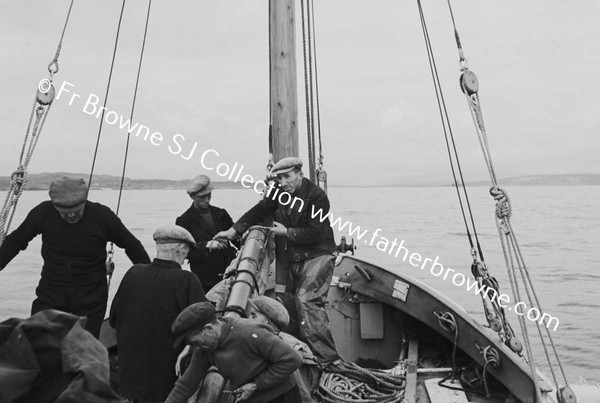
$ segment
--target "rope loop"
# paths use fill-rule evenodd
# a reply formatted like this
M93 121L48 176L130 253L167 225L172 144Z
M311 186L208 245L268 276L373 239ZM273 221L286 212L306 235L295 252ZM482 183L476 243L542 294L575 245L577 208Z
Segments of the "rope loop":
M456 332L457 328L456 320L455 319L453 315L449 312L445 312L441 314L435 311L434 312L439 321L440 327L441 327L445 330L452 333Z
M496 208L495 212L498 219L510 219L512 215L512 208L508 196L504 190L498 186L490 187L490 194L496 201Z
M57 73L58 73L59 69L59 64L57 59L55 58L50 62L48 66L48 70L50 74L50 79L52 82L52 76Z

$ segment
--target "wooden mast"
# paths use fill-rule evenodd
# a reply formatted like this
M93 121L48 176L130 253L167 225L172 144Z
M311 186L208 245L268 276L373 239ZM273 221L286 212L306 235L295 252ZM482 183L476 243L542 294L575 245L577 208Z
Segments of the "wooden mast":
M298 116L297 95L297 80L295 42L295 5L293 0L269 0L269 28L270 84L270 108L273 162L277 162L282 158L290 156L299 156L298 130L297 123Z

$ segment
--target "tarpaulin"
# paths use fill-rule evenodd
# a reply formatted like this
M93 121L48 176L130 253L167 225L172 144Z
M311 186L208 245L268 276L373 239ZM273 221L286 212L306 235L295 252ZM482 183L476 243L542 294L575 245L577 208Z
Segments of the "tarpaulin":
M108 353L105 347L88 332L84 330L85 318L54 310L44 310L27 319L12 318L0 323L0 403L9 402L56 402L60 403L73 402L119 402L120 398L111 388L109 382L109 368Z

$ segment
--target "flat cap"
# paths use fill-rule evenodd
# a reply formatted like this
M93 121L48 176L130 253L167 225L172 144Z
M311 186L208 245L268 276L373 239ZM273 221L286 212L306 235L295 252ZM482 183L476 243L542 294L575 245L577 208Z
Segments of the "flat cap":
M196 195L200 196L205 195L212 192L213 187L210 183L210 178L205 175L198 175L192 179L188 185L186 192L190 195Z
M198 247L191 233L184 228L177 225L169 225L158 228L153 234L153 238L157 244L161 244L176 243L184 242L188 244L193 247Z
M184 309L177 317L174 321L171 327L171 331L175 336L174 348L177 348L186 337L194 331L200 329L209 323L215 320L216 316L216 308L209 302L200 302L191 305Z
M51 200L55 206L65 208L70 208L78 205L86 201L88 196L88 188L84 179L78 178L71 178L66 176L52 182L49 188L49 195Z
M271 170L272 174L275 175L283 174L291 171L296 168L301 169L303 164L299 158L295 157L285 157L280 160L276 163L274 165Z
M278 301L272 298L264 296L260 296L252 300L249 300L249 304L262 313L281 330L285 328L289 323L290 319L289 314L286 308Z

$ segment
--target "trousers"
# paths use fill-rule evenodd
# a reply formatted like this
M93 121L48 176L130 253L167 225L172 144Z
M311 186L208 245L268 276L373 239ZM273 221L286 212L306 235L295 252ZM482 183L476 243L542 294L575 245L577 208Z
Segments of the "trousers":
M68 286L55 284L43 278L41 278L36 290L36 294L37 298L33 301L31 311L32 315L42 310L51 309L59 310L79 316L87 316L87 321L84 328L97 338L99 337L101 327L106 311L108 296L108 287L105 278L92 284L80 286Z
M323 255L304 261L291 263L289 268L290 280L285 292L293 295L295 306L299 339L305 342L316 356L324 363L329 363L339 358L331 332L329 320L326 308L327 297L333 273L335 255Z

